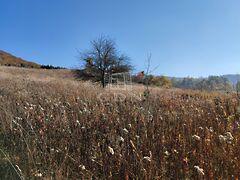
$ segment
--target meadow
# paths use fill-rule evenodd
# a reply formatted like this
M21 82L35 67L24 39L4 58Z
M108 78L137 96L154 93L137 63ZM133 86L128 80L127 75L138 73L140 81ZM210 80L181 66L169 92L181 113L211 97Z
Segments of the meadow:
M175 89L150 88L150 93L146 95L144 87L136 86L130 91L122 91L126 98L121 100L114 96L114 92L99 87L89 82L76 81L71 71L65 70L58 70L24 69L9 67L0 67L0 179L127 179L238 179L240 175L240 117L239 100L236 94L226 94L215 92L205 92ZM101 93L105 95L103 100L98 98Z

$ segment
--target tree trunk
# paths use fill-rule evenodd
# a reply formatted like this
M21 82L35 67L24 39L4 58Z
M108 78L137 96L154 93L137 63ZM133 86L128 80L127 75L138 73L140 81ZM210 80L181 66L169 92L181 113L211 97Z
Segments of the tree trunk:
M101 83L103 88L105 88L106 84L105 83L105 71L102 72Z

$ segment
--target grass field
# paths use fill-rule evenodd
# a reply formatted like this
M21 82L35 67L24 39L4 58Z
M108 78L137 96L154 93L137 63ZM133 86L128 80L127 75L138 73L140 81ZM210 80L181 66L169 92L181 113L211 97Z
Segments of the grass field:
M150 89L150 95L144 96L144 87L133 87L132 92L121 92L127 98L119 100L112 91L102 89L88 82L76 81L70 70L45 70L23 69L7 67L0 67L0 158L0 179L133 179L238 179L240 175L240 138L238 100L235 94L208 93L195 91ZM104 99L99 99L99 94L103 95Z

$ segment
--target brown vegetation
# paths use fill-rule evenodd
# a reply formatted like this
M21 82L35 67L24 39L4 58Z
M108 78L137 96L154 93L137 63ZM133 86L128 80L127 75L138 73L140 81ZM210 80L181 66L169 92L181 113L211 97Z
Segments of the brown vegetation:
M62 69L60 74L66 74L62 76L55 75L60 71L34 70L0 67L0 147L1 151L0 168L0 177L8 179L15 178L76 179L85 178L106 179L110 178L123 179L195 179L199 178L220 179L238 179L240 174L240 138L238 102L236 95L225 95L217 93L202 93L194 91L168 90L152 89L148 96L143 95L144 89L140 87L134 88L132 92L120 92L127 96L125 100L119 100L114 92L99 88L90 84L71 79L71 72ZM103 94L104 99L99 99L99 93Z
M35 63L31 62L29 62L20 58L14 56L10 54L0 50L0 65L9 66L23 67L30 68L40 68L41 66Z

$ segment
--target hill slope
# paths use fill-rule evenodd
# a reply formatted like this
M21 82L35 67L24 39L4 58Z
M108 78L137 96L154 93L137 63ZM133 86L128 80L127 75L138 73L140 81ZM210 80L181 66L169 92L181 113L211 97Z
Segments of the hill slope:
M40 68L41 66L39 64L27 61L17 57L11 54L0 50L0 65L7 66L25 67L30 68Z

